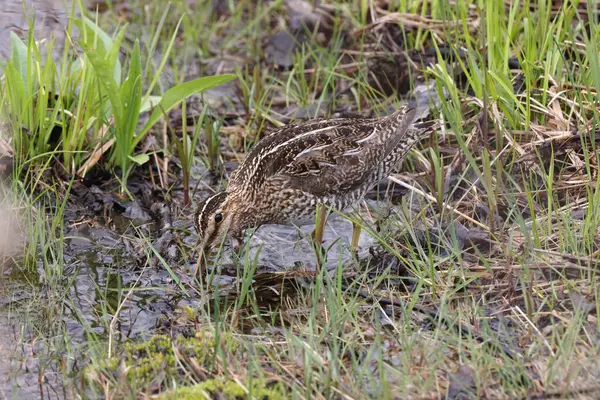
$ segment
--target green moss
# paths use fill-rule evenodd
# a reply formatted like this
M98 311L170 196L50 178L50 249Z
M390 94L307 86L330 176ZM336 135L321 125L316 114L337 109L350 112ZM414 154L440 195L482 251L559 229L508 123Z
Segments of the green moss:
M164 335L155 335L148 341L133 343L128 343L124 345L118 356L111 357L86 368L86 375L91 376L96 376L99 372L106 376L111 376L117 381L121 380L123 374L125 373L128 381L132 387L139 388L149 386L159 376L165 376L175 371L175 359L170 338Z
M246 392L243 387L241 387L237 382L230 380L226 380L219 389L227 398L240 398L246 396Z
M161 386L165 382L171 382L180 375L179 367L177 363L174 348L181 354L195 360L198 364L210 369L210 363L213 358L216 344L230 354L235 353L239 347L239 343L229 334L222 335L218 343L213 337L198 333L196 337L188 338L180 336L173 340L165 335L156 335L145 341L128 343L124 345L118 356L112 357L88 368L88 372L95 372L89 375L94 377L98 371L107 376L112 376L116 382L121 382L124 370L128 385L136 390L144 390L151 386ZM227 386L212 388L213 392L217 390L224 393L230 393L233 399L238 395L239 386L225 385Z
M214 398L217 393L228 399L234 400L247 398L246 390L239 384L235 381L219 377L220 378L210 379L196 385L187 387L178 387L175 391L163 394L160 398L162 400L176 399L181 400L193 400L209 398ZM279 400L284 398L284 391L281 384L275 384L268 387L265 382L254 380L252 394L254 398L265 400Z
M148 342L134 343L129 343L124 346L124 360L128 370L127 376L130 381L134 382L136 387L145 387L151 384L158 376L166 376L175 373L176 362L171 339L164 335L155 335Z
M235 354L239 347L239 343L235 340L231 334L225 334L220 337L220 341L217 342L214 338L198 332L195 337L178 337L175 342L175 346L180 353L190 358L193 358L199 364L209 367L208 363L212 361L214 355L215 347L217 345L228 354Z

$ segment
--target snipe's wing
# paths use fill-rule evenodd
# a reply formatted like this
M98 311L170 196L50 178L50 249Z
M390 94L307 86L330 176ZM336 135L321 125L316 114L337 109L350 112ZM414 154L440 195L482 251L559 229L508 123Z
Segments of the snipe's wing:
M416 116L416 109L402 107L390 116L376 119L335 119L314 121L301 125L282 128L259 142L230 179L229 190L245 190L252 188L255 192L267 181L276 182L283 187L293 187L318 196L323 196L331 193L342 194L360 187L369 176L376 172L382 162L399 146L411 147L419 138L410 136L409 132L417 132L409 129Z

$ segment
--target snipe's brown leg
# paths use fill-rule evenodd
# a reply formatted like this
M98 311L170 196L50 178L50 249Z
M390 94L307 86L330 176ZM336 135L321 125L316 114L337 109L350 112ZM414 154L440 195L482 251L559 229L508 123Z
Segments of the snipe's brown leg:
M324 265L325 250L322 245L323 241L323 234L326 222L326 209L324 205L320 204L317 207L317 213L316 218L315 229L313 232L313 236L317 258L317 267L320 268Z

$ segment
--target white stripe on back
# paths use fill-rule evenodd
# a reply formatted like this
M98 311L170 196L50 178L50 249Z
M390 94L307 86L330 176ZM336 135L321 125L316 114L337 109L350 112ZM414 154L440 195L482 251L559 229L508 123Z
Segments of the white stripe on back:
M251 174L249 175L245 187L250 182L256 173L260 164L264 158L271 154L276 153L279 149L296 141L311 135L322 132L338 128L341 125L333 125L303 133L275 146L264 154L258 156Z

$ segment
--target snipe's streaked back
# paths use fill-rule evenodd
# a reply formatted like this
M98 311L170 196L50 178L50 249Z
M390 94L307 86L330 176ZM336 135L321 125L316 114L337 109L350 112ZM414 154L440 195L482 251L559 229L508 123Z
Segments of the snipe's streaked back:
M195 215L195 222L200 238L203 252L219 244L226 234L240 243L245 229L267 224L289 224L304 225L314 221L317 206L321 204L341 210L362 200L367 191L383 178L387 177L394 166L405 157L413 145L430 133L432 124L425 124L420 128L413 126L416 115L416 109L404 106L387 117L367 119L339 118L324 120L316 120L294 126L283 127L259 141L244 160L232 174L226 191L213 195L200 204ZM352 246L356 246L358 235L354 236ZM317 240L321 239L318 229Z

